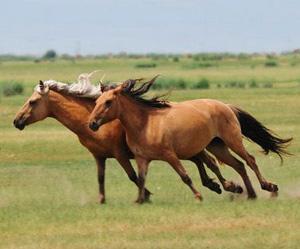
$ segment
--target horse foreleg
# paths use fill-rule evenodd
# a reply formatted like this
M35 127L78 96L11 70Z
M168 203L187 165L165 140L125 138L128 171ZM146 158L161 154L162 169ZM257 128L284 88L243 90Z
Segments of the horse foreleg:
M184 183L189 186L192 191L194 194L196 199L202 200L203 199L201 194L195 188L190 177L188 175L185 169L176 155L171 155L167 157L166 160L173 168L179 175Z
M137 156L136 155L136 160L138 168L138 184L139 188L138 197L136 201L137 203L142 204L145 200L145 182L148 169L149 163L150 161L141 157Z
M127 156L120 154L115 157L125 171L129 179L136 184L137 187L139 187L138 178L134 169L128 157L129 156ZM144 192L145 194L145 198L144 196L145 201L150 201L150 196L152 193L146 188L145 188Z
M97 174L99 189L99 203L101 204L105 203L105 164L106 158L102 158L96 157L95 158L97 165Z

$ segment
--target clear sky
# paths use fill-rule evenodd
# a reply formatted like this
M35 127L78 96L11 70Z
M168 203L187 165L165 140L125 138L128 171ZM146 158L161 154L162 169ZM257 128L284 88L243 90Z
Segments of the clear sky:
M59 53L80 54L99 54L112 52L117 53L123 51L133 53L164 52L178 53L185 52L278 52L300 48L300 0L198 0L106 0L0 0L0 54L8 53L42 55L47 49L54 49Z

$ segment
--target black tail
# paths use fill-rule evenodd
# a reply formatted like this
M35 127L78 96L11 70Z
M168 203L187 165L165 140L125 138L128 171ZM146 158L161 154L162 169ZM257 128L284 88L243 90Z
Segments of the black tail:
M283 139L279 137L273 132L270 130L248 113L232 105L228 106L233 110L237 117L239 121L241 128L242 134L249 139L262 147L264 154L268 154L270 151L275 153L279 156L282 162L282 155L291 155L286 149L290 142L291 142L292 138Z

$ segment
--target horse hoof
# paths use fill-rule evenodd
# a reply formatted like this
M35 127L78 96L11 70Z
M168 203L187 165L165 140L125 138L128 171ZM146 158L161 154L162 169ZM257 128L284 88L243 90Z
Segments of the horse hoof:
M141 199L139 198L134 202L138 204L143 204L144 203L144 199Z
M278 190L279 190L277 185L272 183L263 183L262 185L261 183L261 188L264 190L271 192L278 192Z
M212 180L208 182L204 184L202 184L211 190L219 194L223 193L222 192L222 190L220 186L220 185Z
M195 194L195 199L200 200L198 201L203 201L203 198L200 193L199 194Z
M257 197L255 193L253 194L248 194L248 200L255 200Z
M236 188L235 193L238 193L239 194L243 193L243 188L241 186L237 185Z
M278 192L279 189L277 185L273 184L272 185L272 192Z
M101 204L105 204L106 200L105 201L105 197L101 196L100 198L99 196L99 202L100 206Z
M145 197L144 197L146 202L151 202L150 197L152 194L150 191L145 191Z
M233 183L235 182L228 181L230 182L226 182L224 188L227 191L234 193L241 193L243 192L243 188L237 184Z

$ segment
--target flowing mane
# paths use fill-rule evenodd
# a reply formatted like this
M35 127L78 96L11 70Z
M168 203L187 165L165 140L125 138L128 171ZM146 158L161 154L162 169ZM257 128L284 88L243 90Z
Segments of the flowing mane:
M43 82L46 88L50 90L67 94L76 97L87 98L96 100L103 92L112 89L116 88L119 83L113 83L104 86L100 84L98 85L93 85L90 80L90 78L96 71L89 73L83 73L78 76L78 81L70 84L52 80L48 80ZM142 83L141 87L135 88L136 84L144 79L130 79L123 82L124 87L122 93L132 98L138 102L144 105L156 108L166 108L170 106L168 102L164 99L160 99L165 95L161 96L156 96L149 99L144 98L144 94L148 92L158 76L158 75L149 81ZM38 84L34 89L34 90L40 93L42 93Z
M127 80L123 83L124 87L122 91L122 93L132 98L138 102L144 105L156 108L166 108L170 107L170 106L167 100L161 98L166 95L158 96L156 96L149 99L145 99L143 96L151 87L155 81L157 79L158 75L149 81L142 83L141 87L135 88L136 83L142 81L142 79L131 79Z
M84 73L79 75L78 78L77 82L71 83L71 84L59 82L60 81L50 80L44 81L44 85L49 89L58 92L60 92L68 94L72 96L85 98L96 99L102 94L102 89L100 84L96 86L91 83L90 78L96 71L94 71L90 73ZM38 84L35 88L35 91L41 93L40 89Z

